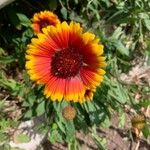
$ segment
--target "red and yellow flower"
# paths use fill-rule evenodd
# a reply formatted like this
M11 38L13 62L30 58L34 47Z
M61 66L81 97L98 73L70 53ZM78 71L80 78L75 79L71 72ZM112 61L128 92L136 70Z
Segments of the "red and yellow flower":
M32 19L32 29L33 29L35 33L41 33L43 28L48 27L46 26L51 25L56 26L59 22L60 24L60 22L57 15L50 11L42 11L38 13L35 13Z
M64 22L55 26L49 26L43 29L43 33L39 33L37 38L33 38L31 42L28 46L26 57L27 61L26 62L26 67L27 71L30 76L31 80L35 81L39 84L45 85L44 89L44 93L47 98L51 98L51 100L56 101L56 100L60 101L62 100L78 102L83 102L87 100L92 100L93 94L96 90L96 87L99 86L103 79L105 72L103 69L106 65L105 58L103 55L103 45L99 41L99 39L95 37L95 35L89 32L84 32L79 23L72 22L68 24Z

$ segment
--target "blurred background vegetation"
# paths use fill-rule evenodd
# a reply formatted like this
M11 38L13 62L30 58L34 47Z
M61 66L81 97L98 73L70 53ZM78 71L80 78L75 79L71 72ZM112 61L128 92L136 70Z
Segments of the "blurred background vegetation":
M127 133L128 132L133 134L128 134L128 140L134 139L133 135L134 133L139 142L143 138L139 135L141 130L146 141L150 135L149 124L149 119L150 115L149 111L150 99L150 66L150 0L74 0L46 0L16 0L16 1L5 7L0 10L0 146L4 149L9 149L8 141L13 139L12 138L15 131L20 122L31 119L32 117L39 116L44 114L46 118L46 122L37 127L43 134L47 133L47 139L52 143L63 141L68 144L68 149L80 149L80 144L75 136L75 132L83 131L85 134L89 134L99 149L107 149L107 139L97 133L97 128L102 127L109 127L112 123L112 114L116 113L119 119L119 123L117 128L125 129L125 125L126 121L131 119L134 115L138 114L145 117L140 123L144 124L144 127L140 128L130 123ZM73 20L80 23L85 29L94 33L100 38L105 48L105 54L107 57L107 64L105 80L101 86L97 88L97 91L92 102L87 102L81 105L76 103L71 105L75 108L77 113L76 118L72 121L66 121L61 114L65 106L70 105L65 102L58 103L45 100L45 99L42 93L43 87L41 86L37 86L32 82L30 81L25 69L25 55L27 43L30 43L31 38L35 36L31 28L31 19L33 14L43 10L50 10L57 14L61 21L65 20L69 22L69 21ZM138 132L133 132L132 128L137 128Z

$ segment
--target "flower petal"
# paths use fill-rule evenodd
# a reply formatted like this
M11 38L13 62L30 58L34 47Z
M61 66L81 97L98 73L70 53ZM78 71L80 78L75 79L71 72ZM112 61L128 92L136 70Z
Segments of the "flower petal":
M45 83L49 80L50 70L51 66L50 68L50 58L36 56L36 57L32 55L26 55L26 57L29 61L26 62L26 67L27 71L30 76L30 77L32 80L36 80L37 81L38 79L38 83L44 84Z
M103 79L103 76L99 74L95 71L90 70L88 67L85 67L80 70L80 75L82 80L84 84L87 88L96 88L96 86L98 86Z
M83 84L80 78L76 76L77 77L73 77L71 78L66 80L66 87L64 99L68 101L81 102L83 101L84 97L85 89Z
M65 81L66 83L65 79L63 79L55 77L51 77L46 86L45 85L44 93L48 99L48 97L52 97L50 98L54 101L58 100L59 101L60 101L62 100L64 95L65 89Z

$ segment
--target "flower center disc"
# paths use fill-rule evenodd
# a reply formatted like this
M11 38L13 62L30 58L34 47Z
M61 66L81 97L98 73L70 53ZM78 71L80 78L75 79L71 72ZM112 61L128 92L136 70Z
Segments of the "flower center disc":
M40 27L41 31L43 27L44 28L48 26L49 25L50 25L48 21L49 20L43 20L41 21L40 22Z
M55 53L55 54L52 58L51 66L52 73L56 76L63 78L71 77L77 75L79 71L81 66L82 66L82 57L79 53L72 51L74 50L69 49L65 49L60 51Z

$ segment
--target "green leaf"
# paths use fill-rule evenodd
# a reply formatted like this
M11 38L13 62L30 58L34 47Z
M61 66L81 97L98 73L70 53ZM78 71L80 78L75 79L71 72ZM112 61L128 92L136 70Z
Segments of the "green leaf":
M7 88L13 89L12 90L16 88L17 82L15 80L11 79L7 80L3 83Z
M149 19L149 15L146 13L139 13L139 17L142 19Z
M64 6L63 8L60 9L62 10L60 10L62 14L64 19L67 19L67 10Z
M5 55L6 55L5 50L4 49L0 47L0 56Z
M92 11L93 15L98 19L96 20L100 20L100 17L98 9L97 10L98 5L97 1L92 1L97 3L94 4L93 2L93 6L91 3L88 3L87 8L88 9L91 11Z
M147 65L150 65L150 49L149 51L150 47L150 41L148 45L148 50L146 51L147 59Z
M92 137L96 143L99 149L102 150L107 150L106 145L106 139L99 136L96 131L96 126L93 126L91 136L92 134Z
M56 130L58 127L56 123L53 123L52 126L52 130Z
M24 113L24 118L30 118L34 115L32 115L32 110L31 109L27 111Z
M119 128L124 128L125 122L125 113L123 112L124 111L120 109L119 116L119 126L118 124Z
M145 107L150 106L150 99L145 99L147 100L140 101L139 105Z
M71 121L65 121L66 132L67 138L66 136L68 143L70 141L71 142L74 138L75 140L75 128L74 123L71 119Z
M31 21L24 15L25 14L17 13L17 17L19 18L21 25L22 25L26 27L30 27L31 23Z
M38 105L36 109L37 114L38 116L43 114L45 111L45 101L43 101L39 104Z
M147 124L142 130L143 134L146 139L150 136L150 129Z
M144 22L146 27L150 32L150 19L144 19Z
M8 64L16 60L13 56L0 56L0 63L3 64Z
M27 96L27 100L30 105L31 108L33 106L35 101L36 101L36 97L34 93L32 92L33 93L29 93Z
M118 39L119 37L123 32L122 33L122 28L120 27L118 27L113 33L111 37L113 39Z
M50 131L50 134L48 136L49 139L52 144L54 144L58 139L57 138L57 134L58 134L56 130L54 131Z
M65 131L65 127L61 121L59 120L56 121L56 122L60 130L64 133L67 133Z
M87 103L86 102L84 106L86 107L87 112L91 112L95 111L95 108L93 102L89 101Z
M121 103L124 103L128 101L129 99L129 97L128 97L126 89L124 89L124 88L120 83L116 82L112 82L110 85L110 90L108 91L109 95L117 100Z
M0 111L1 113L4 108L5 106L5 99L1 100L0 98Z
M0 146L1 144L1 143L5 142L9 139L8 135L7 135L4 133L0 132Z
M23 101L22 105L20 106L25 107L29 107L30 105L27 101Z
M75 139L74 139L68 143L68 150L79 150L80 149L80 145L78 141Z
M128 19L129 13L122 11L124 10L120 10L118 11L117 11L110 16L107 21L107 23L113 23L118 24L123 23L129 21Z
M119 53L123 55L129 56L129 52L128 48L127 48L123 45L121 41L117 40L116 40L112 42L114 43L113 44L116 48Z
M58 134L58 129L57 131L58 127L56 123L53 123L52 125L52 129L50 130L49 139L52 144L53 144L58 140L58 136L57 138Z
M27 143L31 140L30 137L24 134L17 134L19 135L15 135L17 136L15 137L17 142L20 143Z
M101 124L102 127L104 128L108 128L110 125L111 124L110 121L109 117L105 117L105 119Z
M82 19L79 15L78 16L76 12L72 11L69 15L70 20L73 20L79 22L83 22L84 21L83 18Z

